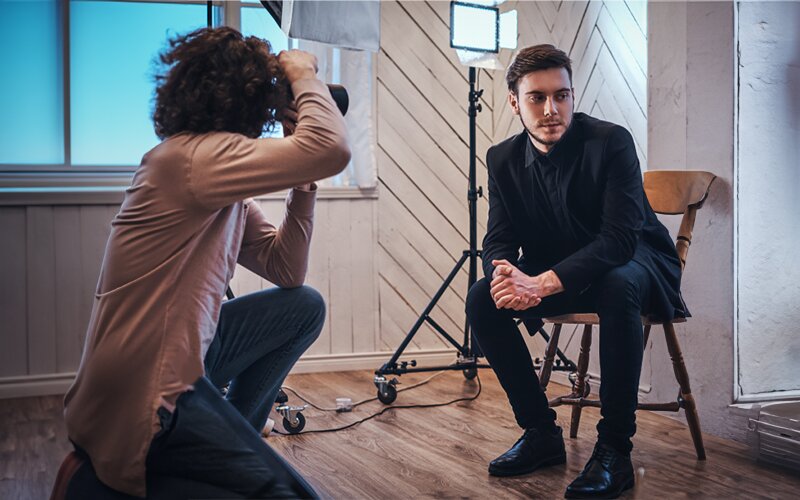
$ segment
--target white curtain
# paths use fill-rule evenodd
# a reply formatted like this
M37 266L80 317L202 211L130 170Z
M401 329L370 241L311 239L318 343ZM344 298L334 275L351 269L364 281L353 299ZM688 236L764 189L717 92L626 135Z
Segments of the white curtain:
M328 83L342 84L347 90L349 97L349 108L345 117L352 154L352 159L346 170L338 176L320 183L324 186L338 186L372 188L377 187L377 174L375 154L375 98L374 51L379 50L380 4L374 0L350 2L324 2L308 1L298 2L289 0L284 2L284 17L282 28L291 38L291 46L314 53L318 57L320 77ZM335 46L308 40L317 40L335 44ZM354 49L336 47L354 47Z
M335 48L324 44L302 40L292 40L292 46L315 54L318 59L319 69L318 76L326 82L340 84L346 88L349 96L349 108L345 118L352 157L346 170L337 176L320 182L321 186L372 188L377 187L377 172L375 154L375 87L373 56L372 52Z

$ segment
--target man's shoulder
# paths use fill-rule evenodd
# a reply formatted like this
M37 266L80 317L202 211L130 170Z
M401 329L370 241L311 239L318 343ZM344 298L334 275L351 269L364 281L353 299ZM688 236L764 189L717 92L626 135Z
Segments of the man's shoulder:
M487 158L489 166L502 164L517 154L521 153L521 149L527 139L527 133L523 131L521 133L511 136L499 143L489 148L487 152Z
M573 119L580 127L584 141L598 141L602 144L611 138L622 138L626 136L630 137L630 134L626 128L620 125L607 121L599 119L584 113L574 113Z

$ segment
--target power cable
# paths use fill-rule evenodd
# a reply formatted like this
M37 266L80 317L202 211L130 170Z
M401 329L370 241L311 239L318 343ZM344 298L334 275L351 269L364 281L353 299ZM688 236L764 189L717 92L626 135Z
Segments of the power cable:
M473 401L480 396L482 389L482 385L479 376L476 376L478 387L477 393L472 396L458 398L444 403L417 404L409 405L394 405L386 407L379 411L373 414L361 419L343 426L327 429L318 429L298 432L294 434L278 431L274 429L271 432L280 435L294 435L318 433L338 432L352 427L381 415L389 410L400 409L409 409L430 408L447 406L459 402ZM403 389L408 390L419 386L428 382L433 378L444 373L439 372L428 379ZM310 402L298 395L296 391L288 389L309 404L318 409L317 405L312 405ZM378 398L371 398L368 400L362 400L356 404L362 404ZM336 411L336 409L325 409L321 411Z
M334 412L343 413L339 408L326 408L317 405L303 396L296 390L287 386L282 386L282 389L292 393L301 400L317 410L325 412ZM426 384L435 378L446 372L444 371L440 371L422 381L406 387L397 390L398 394L400 392L409 390ZM356 402L351 405L351 409L363 404L377 400L377 396Z

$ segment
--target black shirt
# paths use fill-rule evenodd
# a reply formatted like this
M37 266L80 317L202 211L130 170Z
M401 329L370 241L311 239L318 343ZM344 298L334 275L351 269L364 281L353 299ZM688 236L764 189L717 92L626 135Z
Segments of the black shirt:
M546 155L538 151L524 132L493 147L487 152L489 205L489 219L483 245L483 268L488 278L493 272L492 259L505 259L517 264L528 274L534 275L552 269L559 277L567 293L580 294L605 273L634 259L645 267L654 279L652 299L646 310L665 320L688 315L680 294L680 265L674 244L666 229L657 219L644 194L641 172L632 137L623 127L596 119L582 113L576 113L567 131Z

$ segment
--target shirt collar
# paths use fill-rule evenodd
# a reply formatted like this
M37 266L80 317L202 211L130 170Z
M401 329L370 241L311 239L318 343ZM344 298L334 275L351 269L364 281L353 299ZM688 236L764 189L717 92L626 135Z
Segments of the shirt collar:
M558 167L566 164L568 159L574 152L579 133L577 129L579 128L578 122L580 118L579 113L575 113L569 127L559 141L552 147L548 153L542 153L534 146L527 133L525 133L526 139L525 163L524 164L526 168L530 167L537 159L541 160L546 159Z

